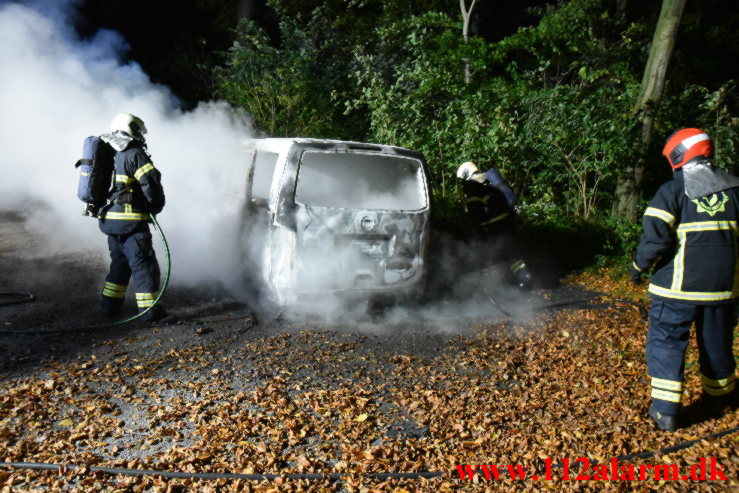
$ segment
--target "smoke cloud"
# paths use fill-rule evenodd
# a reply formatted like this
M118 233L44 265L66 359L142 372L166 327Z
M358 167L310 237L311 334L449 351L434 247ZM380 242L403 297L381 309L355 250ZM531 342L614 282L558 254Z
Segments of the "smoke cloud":
M240 258L236 251L238 216L246 164L242 142L253 134L247 116L222 103L203 103L191 112L182 112L175 97L167 88L153 84L137 63L123 63L120 56L127 44L117 33L101 30L90 40L79 40L71 27L75 1L34 1L25 3L0 2L0 162L2 166L0 185L0 209L20 210L28 216L28 226L46 234L49 253L92 249L106 255L106 240L98 230L97 221L81 215L83 204L75 197L79 172L72 166L81 156L83 139L87 136L107 133L113 116L123 112L133 113L144 120L148 128L147 141L154 165L162 172L167 204L158 219L169 240L172 254L173 283L195 285L206 281L235 282L239 269Z
M154 165L162 172L167 204L158 219L169 240L172 256L172 285L201 286L214 281L228 287L238 286L243 271L244 259L239 231L247 170L247 154L243 141L255 136L247 115L221 102L201 103L194 111L183 112L170 90L152 82L137 64L121 61L127 45L118 33L102 30L89 40L79 40L71 26L75 4L74 0L16 2L0 1L0 166L0 210L22 211L27 218L27 226L45 235L47 254L86 251L96 251L102 262L107 256L107 242L98 229L97 221L81 215L84 206L76 197L78 173L73 164L81 157L83 138L108 132L111 119L120 112L132 113L144 119L148 130L147 141ZM486 285L514 316L523 310L519 295L511 294L495 279L485 279L476 263L464 277L450 271L449 278L437 281L447 289L445 296L434 300L433 307L395 308L385 312L381 322L367 320L362 303L347 307L341 300L313 304L310 311L329 323L362 320L374 330L412 323L457 331L461 321L483 317L503 317L501 310L482 296L481 285ZM487 259L493 254L488 246L466 248L448 243L438 264L427 266L437 274L451 266L459 266L459 257ZM155 241L161 264L162 251ZM332 258L338 258L341 252L331 252ZM386 203L388 198L373 197Z

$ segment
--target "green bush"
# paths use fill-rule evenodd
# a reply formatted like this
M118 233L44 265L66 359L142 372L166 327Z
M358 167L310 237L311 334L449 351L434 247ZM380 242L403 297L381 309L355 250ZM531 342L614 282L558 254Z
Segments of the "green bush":
M253 113L257 126L271 136L296 135L386 143L419 150L427 157L434 195L437 227L458 233L466 227L459 219L462 210L455 170L464 161L495 165L518 194L529 229L545 235L564 248L568 241L577 243L585 258L629 258L639 238L639 224L611 219L611 205L620 175L631 166L639 129L633 112L657 12L655 5L614 0L569 0L535 10L541 21L495 42L472 36L465 43L457 4L434 1L401 3L378 0L314 0L307 2L269 0L278 24L275 33L249 22L239 26L237 42L224 56L224 64L215 71L217 95ZM700 126L714 137L717 163L735 172L739 170L739 101L733 80L716 82L686 68L700 65L680 57L697 56L693 51L677 51L673 78L678 84L668 85L657 115L647 167L647 200L670 173L660 153L664 138L677 127ZM688 31L702 40L701 24L712 8L695 6L685 14ZM706 40L731 50L733 39L725 29L712 31Z

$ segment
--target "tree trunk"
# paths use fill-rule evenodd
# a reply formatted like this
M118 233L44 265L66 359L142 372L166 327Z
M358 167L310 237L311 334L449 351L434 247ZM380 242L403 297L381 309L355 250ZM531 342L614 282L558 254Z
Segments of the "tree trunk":
M462 15L463 21L463 37L465 44L469 38L469 33L471 14L477 0L472 0L469 9L466 8L466 0L460 0L460 7ZM465 83L469 83L471 79L470 63L465 59L464 76Z
M635 157L626 174L618 183L616 191L616 200L612 212L618 217L636 220L638 204L645 171L645 160L651 139L655 115L663 93L666 71L675 43L677 33L686 0L663 0L660 16L654 34L641 86L641 92L635 106L635 112L641 127L640 137L634 147Z
M237 15L239 19L251 19L253 14L254 0L238 0L237 5Z

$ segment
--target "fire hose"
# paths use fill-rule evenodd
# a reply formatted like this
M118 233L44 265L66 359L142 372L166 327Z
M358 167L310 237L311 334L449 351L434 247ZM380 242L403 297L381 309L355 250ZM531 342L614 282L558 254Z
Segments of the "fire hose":
M0 306L4 306L23 303L31 301L35 298L32 293L18 292L0 292Z
M566 300L547 303L531 307L531 311L542 311L588 304L591 305L598 297L592 297L590 298L585 298ZM505 317L509 319L513 318L512 314L503 307L492 295L489 291L483 288L482 291L496 310L502 313ZM630 300L618 298L613 301L634 306L639 310L641 317L645 322L648 318L648 311L645 307L638 303ZM605 303L597 305L592 305L593 308L605 308L612 305Z
M171 270L171 258L167 240L154 214L150 214L150 218L161 239L164 249L166 261L166 265L165 274L161 289L151 305L144 310L132 316L122 320L111 323L63 329L28 331L0 329L0 335L5 334L25 334L27 335L91 331L123 325L138 319L150 312L159 303L167 288L169 283ZM19 300L11 302L0 303L0 305L8 305L30 301L34 298L32 293L0 293L0 297L8 295L17 297Z
M26 462L0 462L0 468L5 468L19 470L25 469L55 471L73 471L79 469L83 471L98 472L114 475L143 476L158 476L171 479L208 479L212 480L223 479L260 481L267 480L274 480L279 478L291 480L325 480L340 481L351 473L290 473L278 474L274 473L254 474L226 473L202 473L139 469L114 468L69 464L57 464ZM630 461L636 459L646 459L686 449L704 440L717 439L730 435L739 431L739 426L722 431L710 434L697 439L685 441L658 451L648 451L615 457L618 462ZM415 472L365 473L361 476L371 479L430 479L447 475L453 475L454 471L421 471ZM561 463L551 466L557 469L562 469L565 465ZM600 461L591 461L592 465L600 464Z
M166 269L163 284L157 296L151 305L144 310L135 315L120 321L107 325L108 326L116 326L125 324L138 319L148 313L158 304L167 288L169 283L171 266L171 258L168 243L164 234L154 214L150 214L150 218L153 224L155 229L159 234L164 248L166 261Z

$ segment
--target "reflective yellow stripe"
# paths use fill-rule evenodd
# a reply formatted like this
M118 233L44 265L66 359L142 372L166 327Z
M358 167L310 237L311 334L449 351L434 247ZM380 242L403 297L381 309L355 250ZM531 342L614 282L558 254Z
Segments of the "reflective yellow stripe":
M714 387L723 387L728 385L736 380L736 376L732 374L732 375L724 379L717 380L711 379L702 374L701 376L702 383Z
M729 230L737 230L737 221L700 221L702 222L685 223L678 226L677 231L680 232L682 231L687 232L710 231Z
M644 216L649 216L656 217L663 220L665 222L671 227L675 224L675 217L670 213L666 211L652 207L648 207L645 211Z
M694 301L719 301L732 299L738 295L730 291L716 292L695 292L683 291L672 289L667 289L650 283L648 291L653 294L669 298L680 299Z
M653 387L658 387L662 389L680 392L682 389L682 382L678 381L673 381L652 377L652 381L651 383Z
M81 175L84 176L90 176L90 173L88 172L81 172Z
M487 203L491 196L487 195L480 197L476 196L468 197L466 198L466 202L469 203L476 202Z
M662 390L658 389L652 389L651 396L656 399L664 400L666 401L679 403L681 400L681 394Z
M125 184L133 183L134 179L128 175L116 174L115 177L115 181L118 182Z
M112 291L109 290L104 288L102 294L107 297L112 298L125 298L125 293L123 293Z
M484 225L488 225L499 221L509 216L509 212L506 212L496 216L489 220L481 224L484 226Z
M154 168L153 164L149 163L142 167L137 170L134 174L135 179L140 181L141 177L148 172L154 169Z
M717 388L706 386L704 383L703 390L707 393L714 396L719 396L727 394L733 391L735 387L735 381L725 387Z
M136 293L136 299L138 308L143 308L151 306L154 302L157 296L157 293Z
M108 282L106 282L105 285L106 288L116 291L126 291L127 287L127 285L122 285L114 283Z
M511 266L511 270L514 272L516 272L526 267L525 262L522 260L520 260L516 262Z
M684 276L684 262L686 249L687 235L686 231L682 231L678 227L678 250L674 258L673 271L673 277L671 287L672 290L678 291L681 289Z
M106 282L103 289L102 294L105 296L112 298L125 298L125 293L127 289L127 285L121 285L114 283Z
M149 213L137 213L115 212L111 212L107 211L100 216L102 219L119 220L139 220L144 221L149 219Z
M632 265L636 270L640 272L642 271L635 262L634 260L632 263Z

